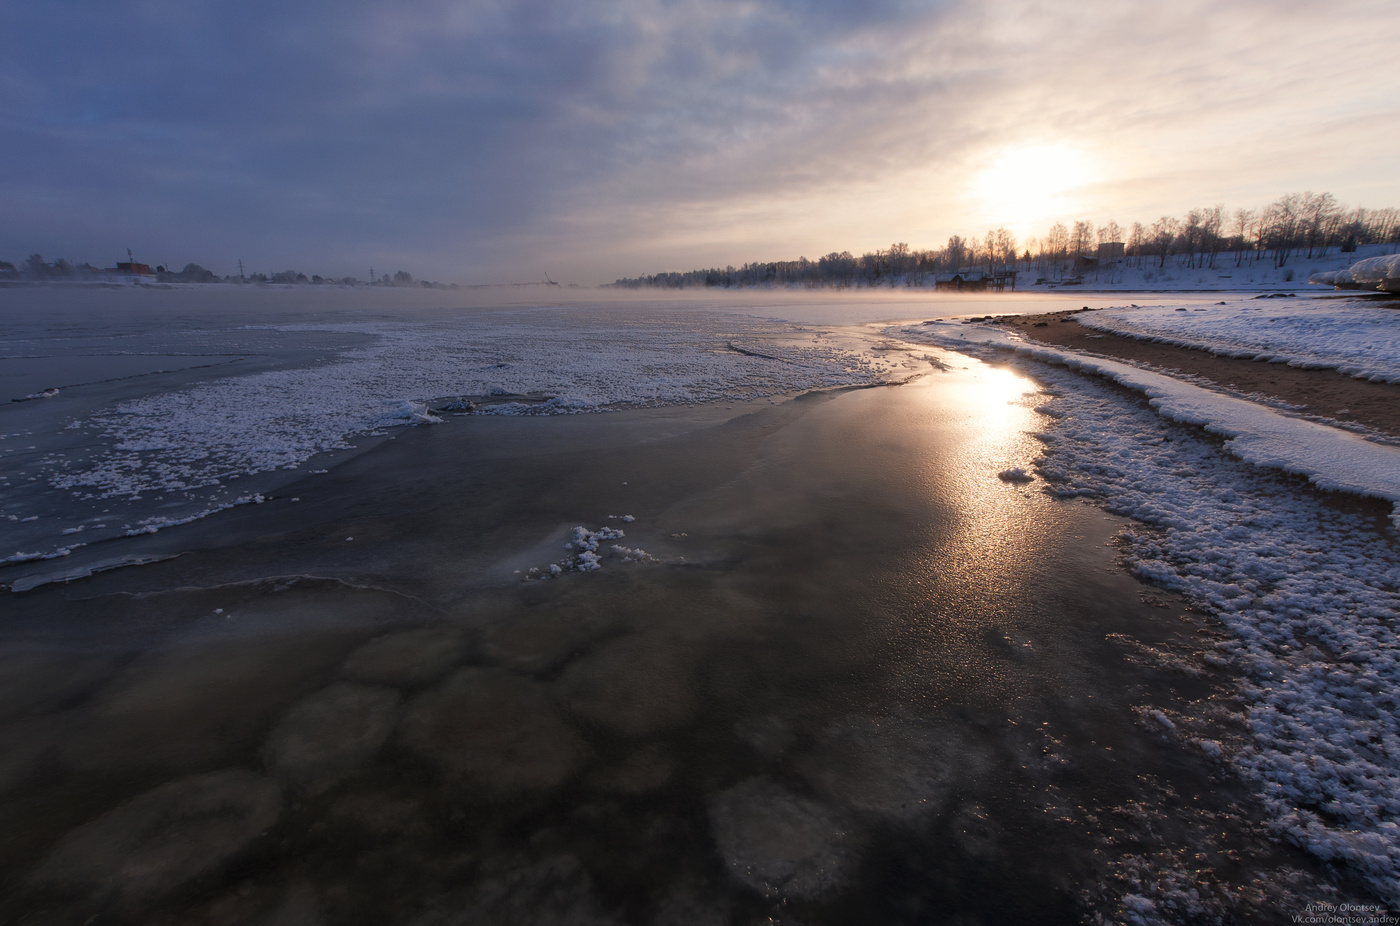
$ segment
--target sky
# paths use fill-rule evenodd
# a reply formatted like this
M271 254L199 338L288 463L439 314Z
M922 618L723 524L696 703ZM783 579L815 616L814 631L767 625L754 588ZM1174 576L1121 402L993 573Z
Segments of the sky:
M1391 0L1180 0L1170 3L1129 0L929 0L277 0L3 0L0 4L0 259L18 262L33 252L110 267L130 247L138 260L180 266L192 261L220 273L293 269L335 277L406 270L417 278L480 284L551 279L588 285L643 273L883 248L899 240L921 249L1004 225L1023 240L1057 221L1144 222L1199 206L1259 207L1287 192L1330 191L1346 205L1400 206L1400 5Z

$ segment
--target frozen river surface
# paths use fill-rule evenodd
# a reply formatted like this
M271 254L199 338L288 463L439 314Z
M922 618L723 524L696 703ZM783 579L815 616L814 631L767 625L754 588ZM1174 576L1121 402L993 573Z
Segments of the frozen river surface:
M0 871L7 882L0 917L29 922L758 923L1285 921L1313 902L1371 903L1384 894L1385 858L1349 869L1275 837L1278 813L1226 758L1252 736L1237 634L1208 603L1138 582L1118 558L1168 571L1170 550L1147 556L1152 511L1136 526L1084 500L1111 490L1136 434L1173 442L1173 471L1229 462L1208 434L1160 419L1130 393L1051 369L1015 371L844 325L951 315L1065 309L1064 300L602 303L396 309L381 304L235 303L183 308L165 292L162 305L117 303L122 317L94 322L93 310L8 313L4 381L33 399L4 408L9 546L72 545L69 556L12 563L0 644ZM1394 554L1388 519L1229 463L1225 489L1303 506L1348 542L1373 575Z

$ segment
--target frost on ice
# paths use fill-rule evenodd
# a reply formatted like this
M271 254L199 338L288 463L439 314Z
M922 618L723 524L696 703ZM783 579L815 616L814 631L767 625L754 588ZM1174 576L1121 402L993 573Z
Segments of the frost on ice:
M56 487L110 496L199 488L229 476L292 468L321 452L349 449L352 436L394 426L434 424L443 420L430 409L434 399L453 396L442 407L477 414L576 414L623 407L745 401L817 388L883 382L890 376L880 362L857 352L797 338L802 327L718 313L695 312L675 317L621 313L605 318L566 309L497 313L412 325L368 323L275 326L289 333L326 330L372 337L371 345L343 351L335 362L213 380L178 391L124 402L89 419L110 441L110 451L88 466L52 471L48 480ZM720 349L738 335L764 345L763 357ZM492 397L480 407L464 396Z
M1234 668L1249 735L1241 744L1223 744L1208 720L1201 736L1184 735L1180 718L1150 717L1162 731L1192 741L1203 753L1229 762L1258 792L1279 834L1320 858L1351 867L1384 901L1400 905L1400 597L1400 551L1393 526L1340 509L1258 464L1312 475L1316 482L1388 498L1400 499L1400 454L1342 432L1291 419L1322 431L1270 431L1277 413L1134 368L1012 340L1002 331L933 323L902 330L904 336L974 353L1011 349L1034 361L1032 372L1056 397L1046 404L1045 452L1036 466L1055 495L1098 497L1108 509L1140 522L1124 535L1128 563L1141 578L1185 594L1219 619L1233 635L1202 656L1205 662ZM1148 394L1150 402L1137 405L1103 382L1070 371L1090 372ZM1234 437L1224 452L1189 426L1199 425Z
M1001 349L1103 377L1146 395L1158 413L1174 421L1201 426L1228 439L1226 446L1233 455L1262 467L1273 468L1305 476L1318 487L1391 501L1395 521L1400 526L1400 450L1367 441L1355 434L1279 413L1272 409L1118 361L1102 359L1026 341L1000 329L949 322L935 322L896 330L909 340L930 342L957 350Z

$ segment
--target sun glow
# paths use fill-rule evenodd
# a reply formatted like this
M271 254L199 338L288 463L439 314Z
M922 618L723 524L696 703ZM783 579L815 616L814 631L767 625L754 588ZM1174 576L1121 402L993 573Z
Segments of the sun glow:
M1076 194L1095 178L1095 166L1090 158L1081 151L1067 144L1057 143L1009 147L995 154L987 166L974 177L968 188L987 223L1005 225L1021 235L1038 231L1038 225L1048 221L1064 220L1083 209L1081 197Z

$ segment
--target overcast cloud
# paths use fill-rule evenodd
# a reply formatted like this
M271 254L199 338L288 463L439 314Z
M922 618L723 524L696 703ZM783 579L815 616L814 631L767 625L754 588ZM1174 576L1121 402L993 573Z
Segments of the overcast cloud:
M37 252L108 265L129 246L148 261L196 262L226 274L240 256L250 268L365 276L368 267L466 283L559 277L589 284L649 271L870 248L903 239L917 246L1041 218L998 213L967 190L969 182L1001 152L1032 143L1068 146L1088 163L1090 179L1065 194L1063 219L1146 220L1201 204L1257 205L1291 190L1330 190L1348 204L1400 205L1400 68L1394 57L1400 7L1390 2L1014 2L553 0L265 2L9 2L0 14L0 209L0 260Z

